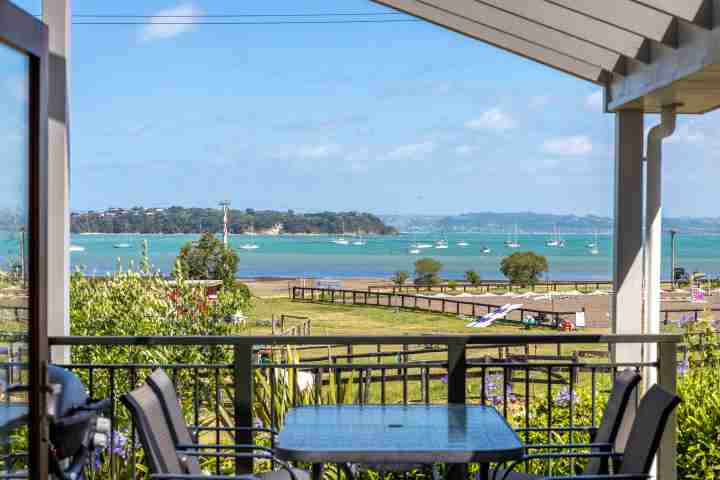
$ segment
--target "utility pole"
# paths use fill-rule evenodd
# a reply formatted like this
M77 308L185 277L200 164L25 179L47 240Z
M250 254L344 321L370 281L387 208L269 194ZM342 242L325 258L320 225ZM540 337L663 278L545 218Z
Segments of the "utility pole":
M677 256L677 235L678 231L674 229L670 229L671 241L671 282L672 288L674 291L677 287L676 280Z
M229 211L230 201L226 200L219 203L219 204L223 209L223 222L224 226L223 231L223 241L226 247L228 244L228 235Z

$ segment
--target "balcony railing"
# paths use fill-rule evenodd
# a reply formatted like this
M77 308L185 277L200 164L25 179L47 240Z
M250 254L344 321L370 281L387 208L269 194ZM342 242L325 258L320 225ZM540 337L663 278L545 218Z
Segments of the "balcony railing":
M112 361L77 363L66 366L80 374L94 398L112 398L113 447L98 462L102 478L142 478L136 463L142 462L141 448L135 438L135 428L119 401L121 394L141 384L152 370L162 366L174 380L189 424L208 443L275 443L272 436L258 438L236 428L260 424L278 430L289 407L301 404L350 403L473 403L492 404L509 420L526 443L583 442L597 426L615 373L620 369L657 370L658 383L674 392L680 335L529 334L525 335L457 335L262 337L54 337L49 340L52 346L69 346L89 358L101 357ZM617 362L582 352L605 352L627 345L657 344L658 362ZM208 457L202 465L213 473L230 473L269 467L250 463L244 457L228 464L219 457ZM663 452L674 452L676 437L674 419L662 446ZM674 456L660 455L660 472L674 468ZM174 362L177 352L194 352L193 362Z

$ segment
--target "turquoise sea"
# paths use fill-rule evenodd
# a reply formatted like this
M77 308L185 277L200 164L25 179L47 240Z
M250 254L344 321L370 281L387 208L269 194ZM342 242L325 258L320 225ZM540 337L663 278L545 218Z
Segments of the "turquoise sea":
M553 248L545 245L548 234L519 235L520 248L513 250L504 246L505 234L456 233L446 235L448 249L437 249L433 246L440 237L433 234L403 234L396 236L371 236L363 238L365 245L352 245L356 237L346 236L348 245L332 243L336 236L323 235L293 236L289 235L271 236L231 235L229 241L240 257L238 277L386 277L399 270L413 271L413 261L426 256L436 258L444 265L443 276L450 278L462 278L465 271L475 269L486 279L503 278L498 269L501 259L512 252L532 250L547 257L550 265L549 279L595 279L602 280L611 278L612 241L610 236L598 236L599 255L589 255L586 244L594 240L592 235L564 235L565 248ZM72 235L71 244L82 250L70 252L72 268L81 267L88 274L103 274L116 270L119 263L125 268L132 260L137 264L141 254L143 241L147 239L152 265L163 272L169 273L177 254L184 243L197 238L197 235L117 235ZM720 276L720 235L681 235L679 239L679 264L689 271L701 271L713 276ZM4 270L18 258L18 238L7 232L0 232L0 270ZM663 249L663 277L669 279L669 235L665 235ZM413 243L431 244L433 248L422 249L420 255L413 255L407 252ZM253 242L259 248L246 251L240 247ZM492 249L490 254L482 254L483 245ZM469 246L461 247L456 244L462 241L467 242ZM128 248L114 248L119 244L128 244Z
M514 251L532 250L547 257L550 265L549 279L609 279L611 275L611 236L600 236L598 240L600 253L595 256L590 255L585 245L595 238L591 235L564 235L565 248L552 248L545 245L549 235L519 235L520 249L512 250L504 246L505 234L492 234L469 233L447 235L448 249L426 248L418 255L408 254L409 247L413 242L433 244L440 238L436 235L404 234L397 236L372 236L364 238L366 245L352 245L353 236L344 237L351 243L347 245L331 243L335 236L320 235L316 236L250 236L238 235L230 236L230 243L240 254L238 277L386 277L398 270L412 271L414 261L423 256L433 256L444 265L443 275L449 278L461 278L467 269L476 269L484 279L502 278L498 270L501 258ZM119 262L124 266L140 257L143 240L147 240L152 264L163 272L170 272L174 259L182 245L198 235L72 235L72 244L85 250L70 253L73 268L79 266L88 274L102 274L115 270ZM684 235L679 240L679 264L691 271L702 271L712 275L720 271L720 236L708 235ZM17 242L5 236L0 245L1 261L4 268L10 258L17 253ZM665 235L663 275L669 279L669 235ZM242 250L241 245L255 243L259 247L254 250ZM493 251L486 255L482 254L482 246L488 247ZM114 244L129 244L129 248L114 248ZM468 242L469 246L461 247L456 244L461 241Z

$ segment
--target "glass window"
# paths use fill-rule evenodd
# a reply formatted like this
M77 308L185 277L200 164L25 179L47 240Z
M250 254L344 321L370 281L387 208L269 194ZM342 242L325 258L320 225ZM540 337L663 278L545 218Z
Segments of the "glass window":
M27 452L27 428L22 425L27 414L28 402L27 386L29 382L28 361L28 336L30 331L29 298L29 154L29 87L30 61L28 55L0 43L0 160L2 167L0 178L0 393L2 400L0 407L0 450L5 455L0 455L0 471L10 470L15 471L26 467L27 459L23 452Z

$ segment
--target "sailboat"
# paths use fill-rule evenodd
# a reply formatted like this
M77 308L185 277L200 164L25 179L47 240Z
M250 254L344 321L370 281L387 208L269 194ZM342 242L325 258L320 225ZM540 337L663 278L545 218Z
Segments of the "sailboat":
M409 254L416 255L420 254L421 250L419 248L411 246L411 247L408 251Z
M240 246L241 249L246 250L255 250L259 248L259 244L258 246L255 242L250 242L244 244ZM244 234L251 236L255 236L257 235L254 229L254 222L251 222L249 230Z
M438 249L447 249L448 247L448 243L445 235L444 232L441 235L441 239L437 240L435 243L435 248Z
M80 246L76 245L70 245L69 250L71 252L81 252L85 251L85 247Z
M491 249L489 247L485 246L483 246L481 250L481 253L486 255L491 253Z
M342 231L341 236L335 238L335 239L331 240L332 243L340 245L349 245L350 242L345 238L344 239L345 232L345 228L344 219L342 219Z
M360 235L359 237L352 242L352 245L358 246L362 246L366 245L367 241Z
M550 240L546 241L546 246L551 247L560 248L564 248L565 244L564 240L561 239L559 235L559 231L557 225L555 225L554 230L553 236Z
M456 245L460 247L465 247L469 246L469 243L464 240L461 240L457 242Z
M122 249L131 248L132 246L133 245L129 242L122 242L114 244L113 243L113 248Z
M517 225L515 225L515 233L514 238L510 238L509 234L507 239L504 244L508 248L518 248L520 247L520 243L518 242L517 235Z
M595 235L595 239L594 241L587 244L588 252L590 255L597 255L600 253L599 252L598 234L596 230Z

